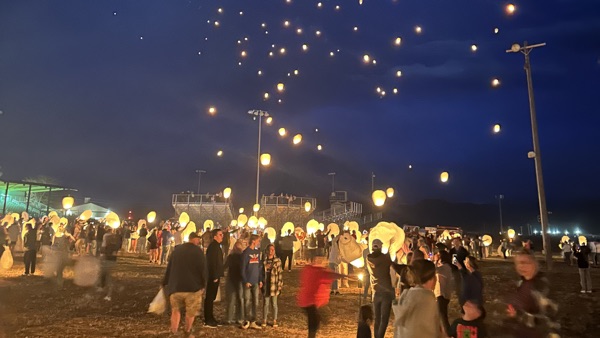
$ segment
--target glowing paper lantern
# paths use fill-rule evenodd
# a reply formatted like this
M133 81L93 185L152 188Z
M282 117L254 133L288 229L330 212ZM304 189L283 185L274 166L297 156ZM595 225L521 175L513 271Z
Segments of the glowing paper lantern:
M11 225L14 223L14 219L11 214L7 214L2 220L2 225L6 224Z
M287 132L285 128L279 128L278 132L281 137L282 135L282 137L286 135Z
M92 217L92 211L90 210L85 210L79 217L80 220L85 221L86 221Z
M482 238L483 245L487 247L491 245L493 241L491 236L489 235L484 235Z
M396 46L400 46L401 44L402 39L399 37L397 37L394 42L394 43Z
M254 204L253 206L253 210L254 212L258 212L259 211L261 206L259 205L261 204L256 203L258 204Z
M366 55L363 55L363 62L366 63L370 63L370 56L368 54L364 54Z
M110 212L106 217L105 219L105 223L109 226L114 229L118 228L120 225L120 220L118 215L114 212ZM62 223L62 218L61 221Z
M244 208L242 207L243 208L239 208L239 212L240 214L244 213Z
M263 166L267 166L270 165L271 161L271 155L267 153L265 153L260 156L260 162Z
M314 219L311 219L307 224L307 234L313 234L317 232L318 229L319 231L319 222Z
M324 223L319 223L318 228L319 230L324 231L325 229Z
M208 112L211 115L215 115L217 111L215 107L209 107Z
M327 227L327 231L331 234L335 236L338 236L340 232L339 226L335 223L329 223Z
M393 197L395 192L393 188L390 187L386 189L386 194L388 198L392 198Z
M452 237L449 232L448 230L444 230L441 235L441 238L445 240L451 239Z
M404 245L405 235L404 231L394 223L390 222L379 222L376 226L371 229L369 236L369 248L372 253L372 244L373 240L377 239L382 242L382 246L381 251L385 254L389 253L392 260L396 260L396 254L402 247Z
M238 226L236 225L238 224L237 220L231 220L230 225L232 227Z
M205 220L203 224L203 230L206 231L212 230L214 227L214 222L211 220Z
M449 178L449 176L448 172L442 172L440 175L440 180L443 184L444 183L448 182Z
M258 225L258 220L255 216L251 216L248 220L248 226L251 228L256 228Z
M277 86L277 90L280 92L284 91L285 87L286 86L282 83L278 83Z
M512 239L515 237L515 233L516 234L514 229L509 229L507 232L509 238Z
M317 144L317 150L321 151L323 147L321 147L323 146L319 144L318 146Z
M243 227L248 221L248 217L244 214L240 214L237 219L237 223L239 227Z
M183 226L187 225L189 223L190 219L189 215L185 212L182 212L179 217L179 221L178 219L180 225Z
M58 227L58 226L60 223L60 217L59 217L56 215L54 215L54 217L53 215L51 219L50 217L50 222L54 225L52 226ZM55 230L56 232L56 229Z
M67 196L62 199L62 203L63 209L69 209L73 207L74 203L74 198L70 196Z
M281 229L281 234L282 236L286 236L289 229L293 234L294 230L294 224L291 222L285 222Z
M273 121L273 118L269 116L266 120L266 124L271 125Z
M231 196L232 189L230 187L226 187L223 192L223 197L227 199Z
M52 211L48 214L48 218L50 218L50 219L54 217L54 216L58 216L57 212L56 211Z
M507 14L512 15L516 10L516 6L513 4L508 4L505 9Z
M157 215L155 211L152 211L147 214L147 218L146 218L148 222L149 223L153 223L155 220Z
M353 232L357 234L357 237L356 241L359 242L360 240L360 236L358 236L358 234L360 234L359 224L357 222L353 221L349 221L345 223L345 226L350 233L351 234Z
M12 213L11 216L15 221L18 221L20 219L20 215L17 213Z
M582 236L578 236L578 239L579 245L587 245L587 238L585 236L581 235Z
M264 231L264 233L268 235L267 236L271 243L275 243L274 242L276 238L276 232L274 228L270 227L267 228ZM261 250L267 249L265 248L261 248Z
M190 234L193 233L197 232L197 228L195 223L192 221L190 221L185 227L181 234L183 242L188 242Z
M21 218L22 218L24 222L28 222L30 218L29 214L25 211L21 213ZM35 226L35 221L34 224Z
M418 26L415 27L415 32L418 34L422 33L422 27Z
M492 80L491 85L494 87L498 87L500 84L500 80L496 78Z
M560 243L568 242L570 241L570 237L565 235L564 237L563 235L560 241Z
M497 125L494 125L493 130L494 133L499 133L501 129L501 126L499 124L495 124Z
M307 201L304 206L306 212L310 212L312 206L310 202Z
M223 153L222 149L221 151L220 149L217 153L218 158L219 157L222 157Z
M260 217L258 220L258 224L260 228L264 228L268 223L266 219L264 217Z
M384 205L386 198L386 193L382 190L375 190L372 194L372 198L374 205L379 207Z
M302 135L300 134L296 134L293 139L293 144L295 145L299 144L302 140Z
M359 258L350 262L350 264L356 268L363 268L364 266L364 258L362 257Z
M477 45L473 44L472 46L471 44L471 50L472 52L476 52L478 48Z

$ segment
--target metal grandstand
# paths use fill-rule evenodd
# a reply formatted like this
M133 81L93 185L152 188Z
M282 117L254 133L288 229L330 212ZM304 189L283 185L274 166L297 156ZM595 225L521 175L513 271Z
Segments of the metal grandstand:
M64 197L58 192L65 191L78 191L75 189L51 184L23 181L16 181L0 180L0 202L2 206L2 214L6 214L6 212L21 212L25 211L35 217L47 214L52 210L51 205L53 200Z

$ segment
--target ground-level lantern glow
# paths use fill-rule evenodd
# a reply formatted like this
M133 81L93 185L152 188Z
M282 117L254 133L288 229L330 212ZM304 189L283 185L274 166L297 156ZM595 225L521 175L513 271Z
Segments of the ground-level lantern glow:
M260 162L263 166L267 166L270 165L271 161L271 155L269 153L265 153L260 156Z
M379 207L384 205L386 198L386 193L382 190L375 190L372 194L372 198L374 205Z
M440 175L440 180L443 184L444 183L448 182L449 178L449 173L447 172L442 172Z
M306 212L309 212L310 211L312 206L310 202L307 201L304 206Z

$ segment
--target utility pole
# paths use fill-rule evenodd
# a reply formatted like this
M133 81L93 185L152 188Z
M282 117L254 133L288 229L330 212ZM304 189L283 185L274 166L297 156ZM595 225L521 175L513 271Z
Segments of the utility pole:
M501 203L504 198L504 195L501 194L496 196L497 200L498 199L499 206L500 224L500 230L503 234L503 220L502 207L502 203Z
M371 192L375 191L374 190L374 182L375 176L374 172L371 172Z
M336 173L334 172L329 173L327 174L332 177L332 192L335 192L335 177Z
M526 41L522 47L518 44L513 44L510 50L505 51L508 53L511 52L515 53L519 52L523 54L525 58L524 68L526 73L529 101L530 114L532 131L533 145L533 156L535 164L536 181L537 187L542 231L543 247L545 254L545 258L548 270L552 270L553 263L552 258L550 238L547 232L549 224L544 185L542 167L541 154L538 131L531 71L530 57L529 55L534 48L543 47L547 43L543 43L532 45L528 45Z

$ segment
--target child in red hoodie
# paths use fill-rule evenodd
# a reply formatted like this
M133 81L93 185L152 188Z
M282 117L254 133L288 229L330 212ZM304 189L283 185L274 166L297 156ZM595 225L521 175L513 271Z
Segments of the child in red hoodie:
M316 257L314 264L305 266L301 273L300 282L300 289L297 298L298 305L305 310L308 318L308 337L312 338L316 337L316 333L319 327L320 316L317 309L329 303L330 287L333 280L344 276L331 271L325 268L322 263L322 257Z

